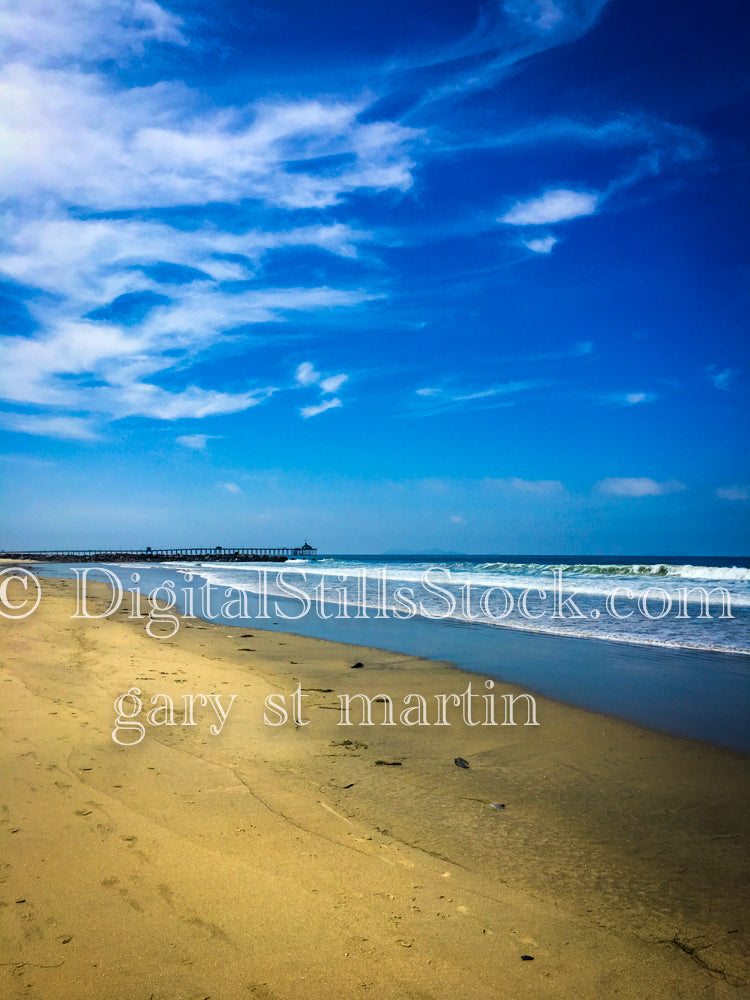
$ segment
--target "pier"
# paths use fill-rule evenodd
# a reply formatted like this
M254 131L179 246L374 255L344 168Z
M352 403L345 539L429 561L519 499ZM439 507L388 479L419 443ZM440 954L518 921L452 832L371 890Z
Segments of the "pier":
M222 562L253 562L262 561L283 562L290 558L316 558L317 550L306 542L300 547L211 547L120 549L98 549L70 550L54 549L0 552L0 558L4 560L59 563L98 562L188 562L199 561Z

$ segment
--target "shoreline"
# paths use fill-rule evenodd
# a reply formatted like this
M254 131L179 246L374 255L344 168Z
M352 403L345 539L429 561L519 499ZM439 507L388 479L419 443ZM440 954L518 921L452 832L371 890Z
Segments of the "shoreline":
M339 727L337 695L459 692L469 676L444 663L290 634L185 619L173 640L154 640L120 611L109 620L71 620L74 588L65 580L44 578L40 610L24 622L3 622L0 836L6 868L0 895L0 982L8 997L108 998L115 995L162 998L315 996L547 998L654 997L735 997L750 980L744 911L750 868L740 839L748 826L749 759L744 755L658 733L539 697L537 727ZM196 705L195 726L150 727L139 745L124 748L113 743L114 700L133 685L147 698L168 692L178 706L187 693L238 695L218 736L208 731L216 715ZM308 695L305 727L264 725L263 704L271 691L290 697L300 683ZM499 694L519 690L497 682Z

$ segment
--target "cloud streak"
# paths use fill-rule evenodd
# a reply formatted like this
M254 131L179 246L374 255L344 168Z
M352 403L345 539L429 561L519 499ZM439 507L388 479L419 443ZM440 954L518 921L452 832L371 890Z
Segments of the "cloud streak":
M682 491L687 488L682 482L672 479L660 482L647 477L641 477L621 478L615 477L605 479L597 483L595 488L601 493L609 496L635 498L659 496Z
M217 436L216 435L198 434L186 435L179 436L175 439L176 443L188 449L200 451L205 451L207 446L208 441Z
M545 192L540 196L524 201L519 201L498 220L512 226L536 226L562 222L594 214L599 203L600 196L594 192L576 191L565 189L553 189Z
M720 488L716 488L716 495L721 499L732 501L746 501L750 499L750 486L736 486Z
M68 440L90 442L98 440L101 436L97 431L91 421L84 418L72 416L50 416L34 414L2 413L0 417L0 425L13 432Z
M304 407L300 410L301 416L306 419L319 415L331 409L338 408L343 405L339 398L324 399L321 403Z
M709 365L707 369L708 377L715 388L724 391L729 390L741 372L741 370L729 367L721 369L714 365Z
M415 390L415 395L419 397L417 411L421 415L425 416L456 409L493 407L514 405L517 396L549 384L539 380L518 380L473 390L429 387L420 387Z
M120 59L142 53L146 44L155 42L186 46L182 19L152 0L65 0L64 4L51 0L1 0L2 31L6 59L48 64L71 58L88 61L112 58Z
M562 482L558 480L527 480L516 477L501 479L487 477L482 482L482 486L492 492L505 492L509 491L543 497L559 497L567 492Z

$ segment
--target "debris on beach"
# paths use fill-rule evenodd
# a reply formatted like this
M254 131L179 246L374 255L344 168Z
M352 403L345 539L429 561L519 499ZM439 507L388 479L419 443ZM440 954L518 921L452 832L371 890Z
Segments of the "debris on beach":
M402 761L395 761L377 760L373 763L377 766L402 766Z
M457 757L454 761L455 765L461 768L468 769L470 768L468 761L461 757Z
M521 958L522 961L532 961L534 960L534 956L526 955L522 955Z
M352 669L356 669L363 668L364 664L363 663L359 661L353 664L352 664L350 668Z
M492 803L490 804L491 808L498 810L502 810L506 808L505 804L503 803Z

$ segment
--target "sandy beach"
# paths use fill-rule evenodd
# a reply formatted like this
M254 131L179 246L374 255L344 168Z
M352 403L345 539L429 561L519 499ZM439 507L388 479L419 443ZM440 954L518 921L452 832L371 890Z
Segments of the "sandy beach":
M157 640L123 611L101 620L73 619L75 596L72 582L45 578L39 610L23 621L0 620L2 763L0 767L0 996L75 1000L328 997L426 998L750 998L747 919L750 866L744 836L748 828L750 759L744 755L665 735L537 697L538 726L466 726L454 707L450 725L409 727L397 718L406 694L422 694L432 707L437 693L485 692L484 680L440 663L310 638L183 620L174 638ZM339 694L391 697L397 710L394 726L341 725ZM115 700L135 686L141 694L144 734L133 747L114 742ZM175 725L148 725L145 714L160 693L173 700ZM274 727L279 717L264 707L270 694L283 695L290 718ZM185 725L185 695L218 695L218 705L194 702L192 725ZM291 718L293 692L305 694L300 726ZM494 697L520 692L498 683Z

